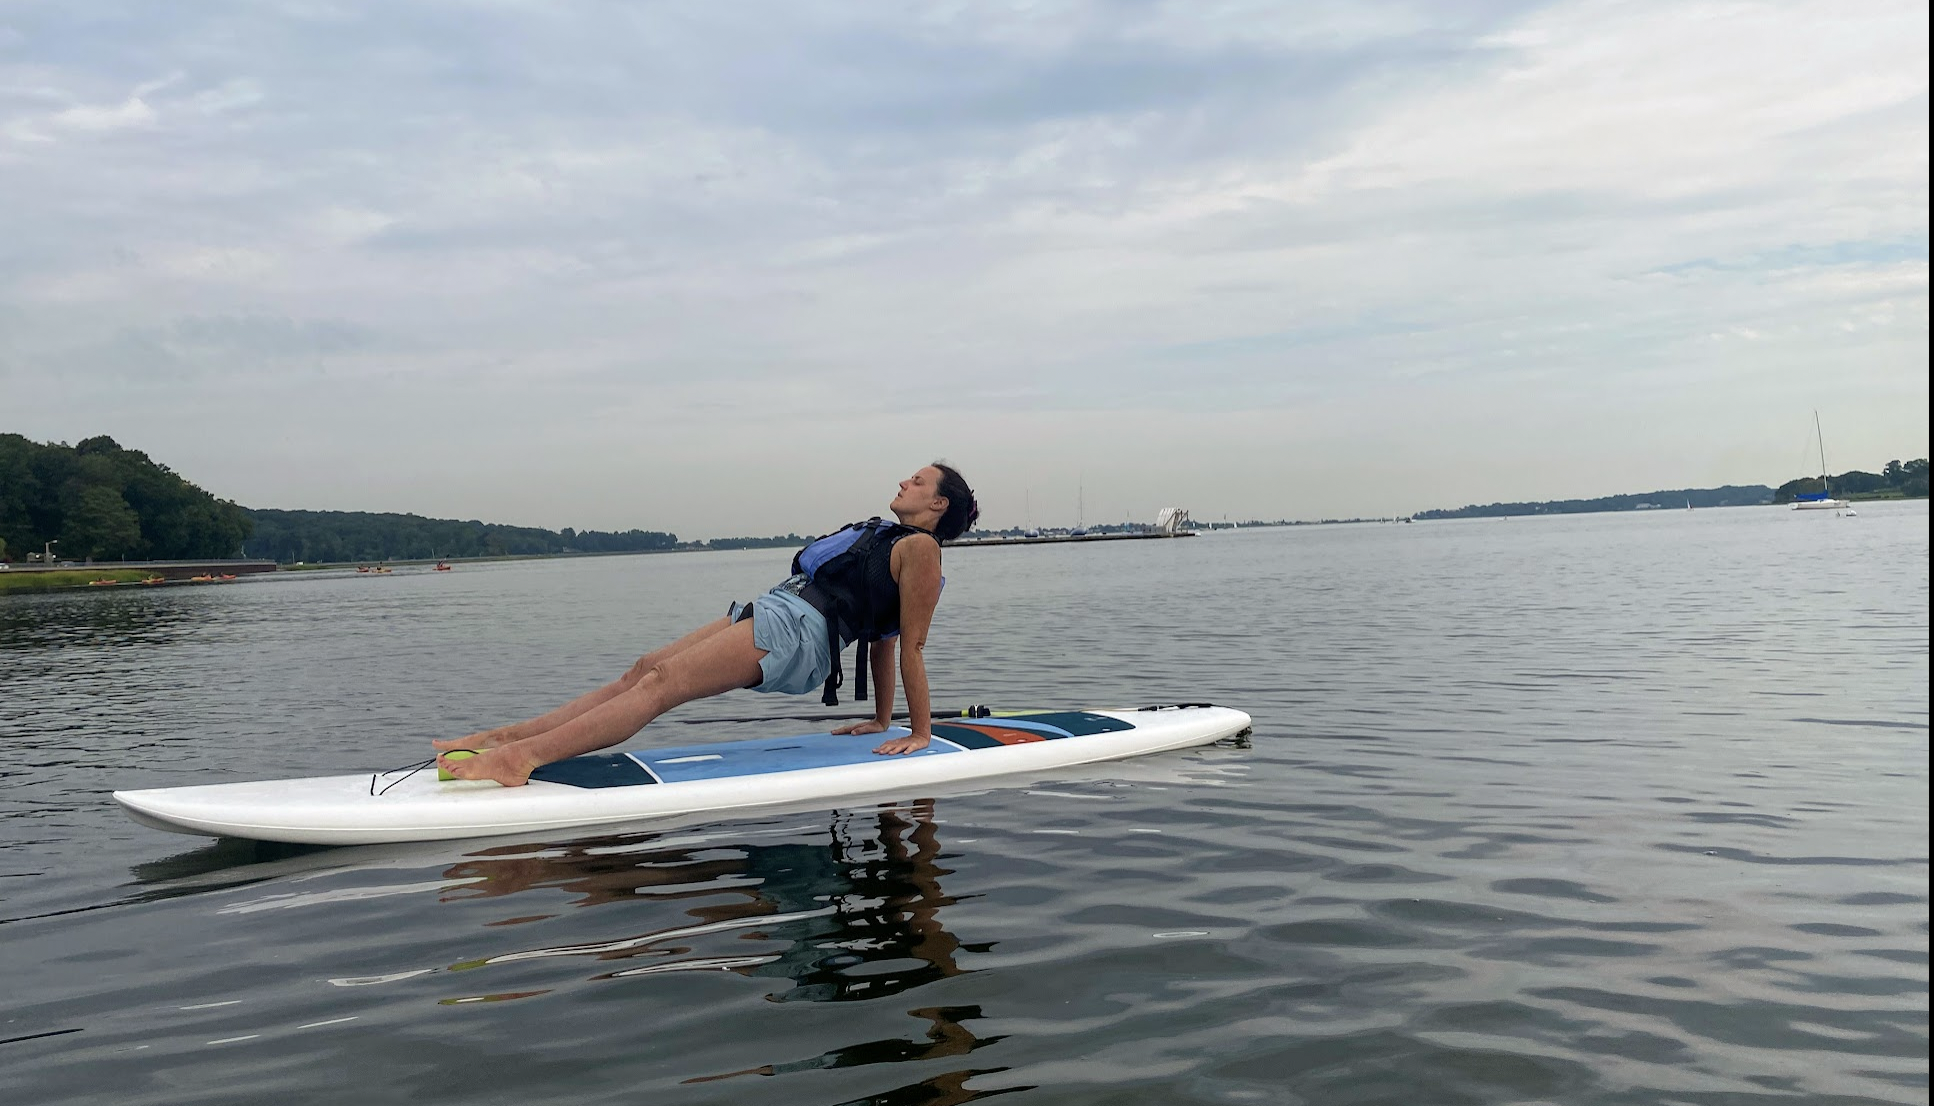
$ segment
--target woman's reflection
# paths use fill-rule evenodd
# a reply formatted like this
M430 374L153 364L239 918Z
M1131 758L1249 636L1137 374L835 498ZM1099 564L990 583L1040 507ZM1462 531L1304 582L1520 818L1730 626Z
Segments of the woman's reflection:
M825 842L799 841L616 851L611 839L577 842L562 856L468 857L445 872L448 877L477 881L448 893L447 899L506 896L546 886L574 892L579 906L618 902L690 900L684 911L700 923L603 942L511 953L457 965L462 968L549 956L591 956L604 961L652 957L657 963L627 967L600 975L600 979L677 970L725 969L745 975L790 979L794 986L768 996L775 1001L841 1001L891 996L965 971L956 959L959 951L985 951L986 945L965 946L940 922L939 909L955 902L939 885L945 874L930 799L836 816ZM730 931L766 947L732 955L687 959L693 939ZM549 914L502 919L499 926L541 920Z
M941 889L942 855L930 799L835 816L826 840L691 846L636 851L625 838L577 841L561 856L473 856L445 871L448 877L476 881L446 894L447 899L506 896L548 886L576 893L579 906L621 902L680 902L695 923L607 941L508 953L453 966L462 969L540 957L587 956L611 962L650 958L594 977L607 980L673 971L718 970L791 981L793 986L767 995L771 1001L834 1002L883 998L966 972L957 955L992 947L962 944L941 922L940 909L959 901ZM693 1077L690 1083L962 1056L1003 1038L977 1036L966 1024L983 1016L978 1006L928 1006L908 1011L926 1024L923 1041L894 1038L842 1046L812 1057ZM889 1100L931 1106L967 1102L986 1094L965 1088L965 1080L1003 1068L945 1072L889 1093ZM719 935L759 943L741 952L694 956L694 943ZM512 925L549 918L542 914L504 918L494 925Z

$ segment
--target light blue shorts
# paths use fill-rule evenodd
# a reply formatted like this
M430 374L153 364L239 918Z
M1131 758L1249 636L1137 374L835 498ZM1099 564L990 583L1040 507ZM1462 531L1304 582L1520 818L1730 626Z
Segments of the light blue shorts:
M755 647L766 651L760 662L762 681L752 689L762 692L801 694L820 690L832 669L832 657L829 651L825 618L803 598L782 586L754 599L752 606L753 636Z

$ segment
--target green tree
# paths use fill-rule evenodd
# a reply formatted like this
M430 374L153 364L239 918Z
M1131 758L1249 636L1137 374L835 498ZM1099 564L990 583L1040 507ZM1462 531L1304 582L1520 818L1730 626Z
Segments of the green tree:
M1902 467L1904 477L1901 487L1904 496L1911 498L1923 498L1929 496L1929 485L1928 472L1929 462L1927 457L1906 462Z
M1831 478L1830 485L1834 494L1861 494L1879 491L1889 485L1883 476L1856 470L1851 470Z
M236 556L251 524L245 512L232 502L220 501L138 451L124 449L110 437L96 436L71 447L60 443L37 444L17 434L0 434L0 534L10 548L39 549L48 541L60 541L63 552L78 556L149 556L172 559ZM137 529L131 540L126 531L127 511L136 518Z
M1775 490L1773 502L1777 504L1785 504L1793 502L1799 495L1817 495L1825 491L1825 486L1820 477L1803 477L1785 483Z
M125 556L141 542L140 518L117 490L103 485L91 485L79 490L76 507L68 514L62 545L72 555L102 559Z
M39 447L21 435L0 433L0 544L9 543L20 549L37 549L42 538L35 526L31 508L42 496L33 460Z
M1900 487L1906 479L1906 474L1900 461L1897 459L1888 461L1881 474L1891 486Z

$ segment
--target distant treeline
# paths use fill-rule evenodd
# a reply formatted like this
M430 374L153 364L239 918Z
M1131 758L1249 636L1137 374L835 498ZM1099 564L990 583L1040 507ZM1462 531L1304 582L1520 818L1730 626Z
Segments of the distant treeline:
M218 499L138 451L125 449L108 436L89 438L76 445L35 443L18 434L0 434L0 559L23 561L50 552L54 561L183 560L253 557L291 563L574 553L642 552L683 548L674 534L639 530L616 532L541 529L428 518L407 514L249 509ZM777 542L782 539L740 539L744 543Z
M1791 503L1799 494L1819 494L1823 489L1822 479L1816 476L1790 480L1776 489L1757 485L1694 489L1661 490L1647 493L1572 500L1503 503L1417 512L1414 519L1441 519L1623 511L1691 506L1697 508ZM1832 495L1871 498L1912 498L1928 496L1928 460L1924 458L1905 462L1891 460L1879 475L1856 470L1826 478Z
M1468 506L1456 509L1422 511L1413 516L1418 519L1439 519L1603 512L1691 506L1697 508L1768 504L1774 502L1775 490L1766 486L1753 485L1698 489L1661 490L1647 493L1561 501L1500 503Z
M692 548L704 548L712 550L730 550L776 548L797 548L805 546L811 539L789 533L783 536L734 538L717 538L701 543L693 543Z
M583 553L649 552L679 548L676 534L637 530L617 532L544 529L432 518L408 514L264 509L249 509L256 532L247 545L248 555L288 563L311 563Z
M247 509L209 494L138 451L125 449L108 436L89 438L76 445L35 443L17 434L0 434L0 559L38 558L51 543L54 560L193 560L251 556L289 564L553 554L796 548L810 540L794 534L681 543L675 534L634 529L621 532L540 529L389 513ZM1789 481L1776 489L1756 485L1674 490L1582 500L1495 504L1419 512L1418 519L1502 516L1783 503L1821 488L1820 477ZM1835 497L1927 496L1928 460L1902 462L1892 460L1880 474L1849 472L1828 479ZM1141 525L1125 523L1089 526L1094 533L1141 530ZM1296 524L1255 521L1204 524L1213 528ZM1013 529L974 534L1019 534Z
M218 499L138 451L124 449L108 436L88 438L76 445L35 443L18 434L0 434L0 558L19 559L49 551L56 560L231 558L237 556L252 527L246 512L234 503Z
M1797 496L1819 494L1828 490L1834 497L1882 497L1897 495L1902 498L1921 498L1929 495L1928 459L1922 458L1903 463L1897 459L1889 462L1880 474L1852 471L1828 478L1824 486L1821 477L1808 477L1788 481L1775 490L1774 502L1784 504L1792 502Z

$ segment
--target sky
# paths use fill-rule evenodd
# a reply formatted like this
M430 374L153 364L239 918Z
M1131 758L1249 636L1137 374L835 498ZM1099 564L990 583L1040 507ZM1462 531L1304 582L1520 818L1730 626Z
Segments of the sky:
M821 532L884 510L900 478L941 457L977 486L985 526L1147 521L1167 505L1210 519L1387 517L1429 508L1785 480L1816 472L1815 411L1833 472L1928 455L1928 15L1924 2L1023 0L896 5L810 0L703 5L499 0L197 0L0 1L0 431L67 443L103 433L248 507L393 511L555 528L669 530L688 538Z

